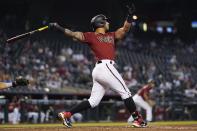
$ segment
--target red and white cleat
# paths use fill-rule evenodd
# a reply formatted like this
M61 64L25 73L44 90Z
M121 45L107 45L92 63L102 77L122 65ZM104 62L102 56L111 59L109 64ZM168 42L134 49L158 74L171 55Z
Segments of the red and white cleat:
M134 120L132 123L132 127L139 128L143 128L147 127L147 122L143 121L143 119L137 119L139 120Z
M71 114L70 112L60 112L59 114L58 112L58 116L63 123L63 125L67 126L65 127L71 128L72 126L72 124L70 120Z

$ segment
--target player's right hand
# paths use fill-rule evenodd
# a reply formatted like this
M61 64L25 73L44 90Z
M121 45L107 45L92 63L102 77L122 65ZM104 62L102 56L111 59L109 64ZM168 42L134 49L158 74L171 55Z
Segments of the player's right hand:
M29 81L21 76L17 77L15 81L13 83L13 87L20 86L27 86L29 83Z

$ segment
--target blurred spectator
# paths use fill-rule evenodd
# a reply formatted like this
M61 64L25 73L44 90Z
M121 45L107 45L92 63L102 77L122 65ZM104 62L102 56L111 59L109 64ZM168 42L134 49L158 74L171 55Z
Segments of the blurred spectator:
M148 66L148 67L147 71L148 79L154 79L155 77L154 76L156 72L156 67L154 63L152 61Z
M161 83L159 86L160 92L161 94L165 94L165 92L167 92L171 90L172 88L172 83L168 81L165 80L162 82Z
M0 123L4 123L4 112L1 105L0 106Z
M48 106L50 107L46 110L46 122L53 123L54 122L54 118L55 114L54 113L54 108L52 106Z
M187 89L185 89L184 93L187 98L194 99L196 96L197 98L197 84L196 87L192 88L190 85Z
M20 112L20 108L19 104L16 104L13 111L13 115L11 116L12 124L19 124L20 122L21 113Z
M81 113L76 113L72 115L71 119L72 123L77 122L82 122L83 116Z
M29 105L28 107L28 111L27 116L28 122L37 123L38 123L39 114L38 111L39 111L37 106L35 105Z
M169 60L170 64L177 64L177 60L176 55L173 55L170 60L170 62Z
M62 82L61 76L60 78L58 73L54 73L56 74L51 75L46 83L46 86L52 89L56 89L61 88Z

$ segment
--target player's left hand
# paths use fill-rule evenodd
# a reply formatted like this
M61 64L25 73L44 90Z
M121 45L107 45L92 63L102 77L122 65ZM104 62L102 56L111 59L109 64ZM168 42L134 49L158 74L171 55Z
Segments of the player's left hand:
M53 23L49 23L48 27L49 25L49 28L56 28L58 25L59 24L55 22Z
M21 76L17 77L15 81L13 83L13 87L20 86L27 86L29 83L29 81Z
M132 16L132 14L133 16L136 10L135 5L132 3L133 4L129 5L126 6L128 10L128 15Z
M62 32L65 32L65 29L56 22L52 23L49 23L48 27L49 25L49 28L54 29L56 29Z

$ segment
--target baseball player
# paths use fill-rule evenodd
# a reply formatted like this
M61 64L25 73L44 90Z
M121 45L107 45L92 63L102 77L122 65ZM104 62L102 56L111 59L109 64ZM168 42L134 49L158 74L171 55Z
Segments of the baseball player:
M30 82L26 79L20 76L16 78L17 79L11 82L0 82L0 90L12 87L23 86L27 86L29 83Z
M90 98L86 101L84 101L74 107L68 111L64 112L60 112L58 115L61 120L66 127L72 127L70 120L71 116L76 113L87 109L96 107L99 104L105 93L106 88L110 88L119 94L124 102L127 108L135 120L131 123L133 127L145 127L146 123L144 122L142 117L136 110L136 106L132 98L131 93L127 87L121 76L114 66L115 62L114 63L115 55L115 40L121 40L129 30L131 26L132 21L133 21L132 17L135 9L133 5L128 7L128 15L122 27L118 29L114 32L108 32L109 28L109 24L107 20L107 17L101 14L96 16L91 19L91 24L94 32L74 32L66 28L61 27L58 23L50 23L49 26L51 28L55 28L60 31L62 31L65 35L70 37L83 43L88 45L94 53L97 62L96 63L92 73L93 83L92 91Z
M154 80L149 80L147 84L142 87L133 97L133 99L137 106L138 106L146 110L146 120L147 122L151 122L152 120L152 108L155 104L155 102L154 101L150 99L149 94L151 89L155 87L155 83ZM133 117L131 115L128 120L128 122L132 122L133 121Z

